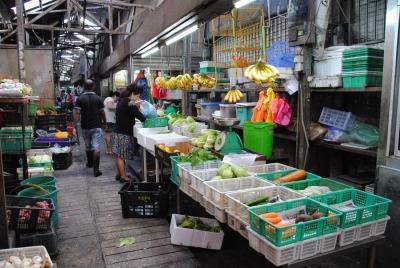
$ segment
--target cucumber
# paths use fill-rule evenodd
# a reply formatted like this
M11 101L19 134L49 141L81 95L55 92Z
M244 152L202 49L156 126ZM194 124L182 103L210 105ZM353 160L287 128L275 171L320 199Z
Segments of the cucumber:
M264 195L262 195L257 198L249 201L245 203L249 207L258 205L262 203L268 203L268 201L269 197Z

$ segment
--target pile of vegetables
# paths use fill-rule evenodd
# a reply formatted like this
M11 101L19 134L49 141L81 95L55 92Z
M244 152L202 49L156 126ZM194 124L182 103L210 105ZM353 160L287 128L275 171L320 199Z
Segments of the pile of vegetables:
M48 163L52 161L52 159L49 155L45 154L41 155L31 155L27 157L28 164L46 163Z
M202 133L196 138L191 139L191 142L194 146L202 148L209 150L214 149L214 145L216 140L219 133L217 130L209 129L204 129L200 132Z
M192 166L196 166L210 160L214 160L218 159L216 156L209 151L205 150L206 149L193 148L191 152L191 153L186 156L181 156L183 157L178 158L178 162L190 162Z
M217 172L218 175L212 178L212 180L217 180L234 178L245 177L249 176L249 174L247 171L240 167L236 166L232 166L226 163L223 163L219 168Z
M29 85L24 83L20 83L18 80L4 79L0 81L0 94L1 96L14 97L21 97L29 95L33 94L32 93L32 89Z
M298 192L305 195L306 196L314 196L324 194L330 192L331 192L330 188L326 186L309 186L302 190L298 190Z
M297 213L294 218L290 217L286 217L274 212L270 212L262 214L260 214L260 216L270 223L276 226L277 227L282 227L289 226L296 223L305 222L318 219L325 216L324 213L318 211L318 209L311 209L306 211L306 212L302 210Z
M189 116L185 117L184 115L180 114L170 114L166 116L169 118L168 124L172 125L173 126L177 126L191 123L195 123L195 121L193 117Z
M25 254L21 252L20 252L16 255L12 255L7 257L3 260L0 261L0 267L3 268L51 268L52 266L50 262L45 257L40 254L38 254L30 258L25 256Z
M263 205L270 203L282 202L283 201L278 194L277 196L270 198L269 196L265 195L260 195L260 196L254 199L248 201L244 204L250 207L254 206Z
M195 217L185 215L181 222L180 222L178 227L191 229L204 231L220 233L221 229L219 226L211 226L205 223L200 219Z
M39 116L52 115L56 115L58 114L56 108L52 105L47 105L41 108L42 109L37 110L36 115Z

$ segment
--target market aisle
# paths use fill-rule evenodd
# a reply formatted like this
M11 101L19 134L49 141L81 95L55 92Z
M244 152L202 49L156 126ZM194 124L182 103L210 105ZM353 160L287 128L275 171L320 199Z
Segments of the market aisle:
M170 245L169 224L165 219L122 219L120 200L118 193L121 184L114 180L115 170L112 157L102 156L101 165L103 176L96 178L92 178L92 170L85 167L85 158L76 147L74 153L74 163L68 170L57 172L58 181L57 185L61 191L58 193L59 213L58 245L60 254L57 259L58 267L133 267L137 268L153 266L174 267L194 267L198 266L193 254L185 247ZM136 237L136 243L130 246L118 248L118 238L132 236Z

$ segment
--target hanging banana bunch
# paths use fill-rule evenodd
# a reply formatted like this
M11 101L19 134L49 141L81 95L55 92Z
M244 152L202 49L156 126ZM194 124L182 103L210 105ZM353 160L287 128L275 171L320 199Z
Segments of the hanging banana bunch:
M243 93L235 87L232 87L227 93L224 98L224 101L232 103L238 102L243 97Z
M279 70L273 66L269 65L264 62L260 60L259 60L257 64L252 65L247 68L245 72L245 76L250 80L255 82L257 84L273 84L278 77L279 75Z

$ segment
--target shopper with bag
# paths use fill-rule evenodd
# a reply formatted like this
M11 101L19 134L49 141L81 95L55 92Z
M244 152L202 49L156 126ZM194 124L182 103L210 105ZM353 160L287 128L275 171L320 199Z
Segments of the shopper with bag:
M136 84L130 84L125 91L121 93L121 98L117 105L116 112L116 122L114 132L111 137L112 151L115 156L115 163L118 173L116 176L116 180L123 182L131 181L127 175L125 169L125 161L133 159L134 153L134 146L133 127L134 127L136 118L143 122L144 122L146 118L140 111L138 107L140 103L139 95L143 93L143 87L141 87Z
M120 95L121 94L117 91L113 91L115 92L111 92L109 97L107 97L104 101L106 120L107 126L105 130L106 154L112 154L111 147L111 135L114 129L115 123L115 112L116 108Z

